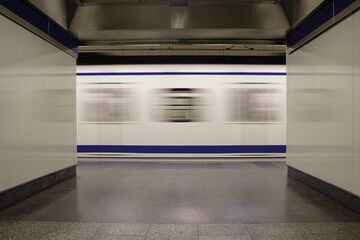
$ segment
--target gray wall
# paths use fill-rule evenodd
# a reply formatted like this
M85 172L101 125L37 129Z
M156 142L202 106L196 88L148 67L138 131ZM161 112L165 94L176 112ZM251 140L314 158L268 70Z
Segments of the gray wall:
M287 164L293 167L341 188L354 194L360 196L360 57L360 30L358 26L360 19L359 11L323 34L302 47L287 57L287 82L288 94L287 103L288 107L287 120Z
M284 0L282 4L283 6L292 28L296 27L299 23L303 20L314 10L321 4L325 1L323 0L295 0L297 1L291 0Z
M76 164L75 101L76 59L8 19L0 14L0 28L2 33L0 37L0 172L0 192L37 178Z

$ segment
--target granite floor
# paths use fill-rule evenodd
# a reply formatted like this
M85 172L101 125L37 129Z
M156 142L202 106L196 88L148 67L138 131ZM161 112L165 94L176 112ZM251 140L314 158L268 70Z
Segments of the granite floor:
M341 223L330 222L302 223L281 223L259 224L134 224L112 223L78 223L26 221L6 221L0 223L0 239L7 240L13 239L46 240L62 240L66 239L81 240L187 240L356 240L360 239L360 223L341 222Z
M286 166L283 161L261 162L115 162L80 161L78 165L78 177L63 182L12 207L0 212L0 239L161 239L217 239L222 240L245 239L360 239L360 216L348 209L316 192L300 183L286 176Z

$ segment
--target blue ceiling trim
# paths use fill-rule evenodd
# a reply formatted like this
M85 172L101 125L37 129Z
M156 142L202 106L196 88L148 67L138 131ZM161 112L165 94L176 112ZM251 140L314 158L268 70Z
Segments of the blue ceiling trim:
M312 16L292 33L288 36L287 41L287 47L291 47L309 35L320 27L325 23L341 13L347 8L359 0L332 0L316 13Z
M352 4L356 2L358 0L334 0L334 12L335 16L342 12L344 10Z
M38 29L47 34L48 30L48 21L43 17L39 14L33 10L27 5L21 1L17 0L0 0L0 4L4 7L6 8L10 11L23 19L27 22L31 24Z
M50 23L49 30L49 36L56 40L69 49L76 53L78 53L78 49L77 42L75 41L64 33L64 32L57 27L51 24Z
M333 4L331 1L331 3L327 5L316 14L309 19L302 25L298 28L298 30L293 33L288 37L287 44L288 47L291 47L297 43L327 22L328 21L333 18Z
M36 11L23 2L19 0L0 0L0 4L7 9L33 26L54 39L69 49L76 53L77 53L77 42L69 36L61 29L55 25Z

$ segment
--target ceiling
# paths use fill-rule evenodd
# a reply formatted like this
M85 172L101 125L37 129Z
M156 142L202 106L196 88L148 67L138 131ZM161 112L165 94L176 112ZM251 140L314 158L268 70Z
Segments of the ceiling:
M74 36L79 41L79 52L94 53L100 53L106 55L241 55L257 55L261 56L276 55L282 55L286 52L284 45L287 33L298 24L312 11L325 0L26 0Z

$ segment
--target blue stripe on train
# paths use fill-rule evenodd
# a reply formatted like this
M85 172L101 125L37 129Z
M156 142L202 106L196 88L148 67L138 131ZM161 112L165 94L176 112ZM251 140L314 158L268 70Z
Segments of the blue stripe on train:
M215 154L238 153L286 153L286 145L222 145L190 146L173 146L169 145L165 146L153 145L78 145L77 148L78 153L152 153L175 154Z
M284 72L88 72L86 73L77 73L77 76L113 76L122 75L126 76L133 75L284 75L285 77L286 73Z

